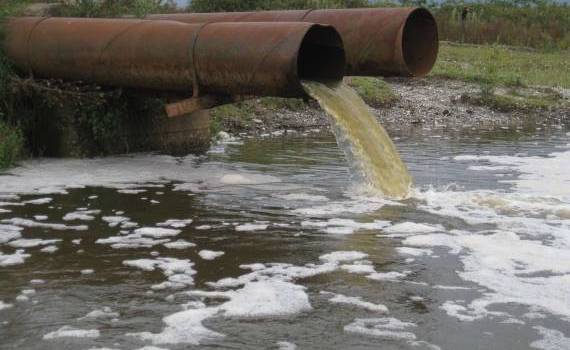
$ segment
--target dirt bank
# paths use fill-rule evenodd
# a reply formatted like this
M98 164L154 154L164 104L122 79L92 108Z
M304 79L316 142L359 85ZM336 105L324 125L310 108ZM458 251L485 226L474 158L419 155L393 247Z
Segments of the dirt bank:
M414 79L391 78L386 80L399 98L389 105L373 108L375 114L387 129L394 131L419 127L457 130L468 129L498 129L522 127L539 128L545 126L570 125L570 105L567 91L558 92L562 102L555 107L533 109L487 105L476 97L481 94L481 87L476 84L459 81L432 78ZM264 135L283 130L299 130L316 128L327 129L329 125L326 114L311 100L303 109L294 111L284 108L266 112L247 121L238 121L232 116L222 117L220 121L221 129L233 134L244 133L251 135ZM525 89L533 93L540 93L541 88ZM502 89L497 88L499 94Z

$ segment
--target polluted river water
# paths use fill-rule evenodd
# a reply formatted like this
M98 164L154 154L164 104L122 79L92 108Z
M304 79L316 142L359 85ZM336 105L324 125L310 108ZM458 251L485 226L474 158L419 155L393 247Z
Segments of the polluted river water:
M312 97L316 99L327 112L331 121L332 128L339 146L343 150L355 183L366 186L368 190L374 193L392 198L405 198L408 194L413 181L388 134L372 113L370 109L358 94L350 87L343 83L324 83L316 81L303 81L304 88Z
M179 157L154 154L139 154L93 159L33 159L0 175L0 349L321 349L569 349L570 341L570 132L560 128L527 131L520 129L465 133L421 127L408 130L389 129L416 185L409 189L404 181L397 191L410 190L405 199L389 199L360 189L364 176L353 176L334 137L327 133L295 132L263 138L225 138L203 155ZM402 164L397 172L408 173Z

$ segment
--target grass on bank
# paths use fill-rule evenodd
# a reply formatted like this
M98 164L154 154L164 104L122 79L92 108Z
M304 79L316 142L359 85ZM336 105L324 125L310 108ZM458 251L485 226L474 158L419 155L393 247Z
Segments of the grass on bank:
M539 52L515 49L497 46L484 46L464 45L442 42L440 46L439 56L431 76L462 80L480 83L487 83L508 86L530 86L534 85L555 87L570 88L570 51Z
M566 103L562 96L555 88L570 89L570 51L539 52L495 46L485 46L463 45L448 43L441 43L438 61L430 76L473 82L479 84L481 92L476 95L465 95L461 98L466 102L487 106L500 111L548 109Z
M388 83L385 82L382 78L368 77L351 77L346 79L347 83L354 88L367 104L374 107L385 107L390 105L397 101L398 97Z

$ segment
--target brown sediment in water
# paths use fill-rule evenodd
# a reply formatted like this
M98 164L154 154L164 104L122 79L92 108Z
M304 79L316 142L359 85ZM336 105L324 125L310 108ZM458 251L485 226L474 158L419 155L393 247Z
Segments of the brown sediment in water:
M361 97L350 87L343 83L326 83L314 81L302 81L303 87L323 107L330 117L332 128L335 134L339 146L344 152L351 169L352 175L371 189L386 196L396 198L403 198L407 196L412 184L412 179L396 148L385 129L379 123Z

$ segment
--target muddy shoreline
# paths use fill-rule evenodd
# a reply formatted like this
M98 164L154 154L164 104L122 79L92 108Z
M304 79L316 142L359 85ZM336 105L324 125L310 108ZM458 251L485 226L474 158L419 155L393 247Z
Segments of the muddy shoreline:
M570 105L568 101L567 91L562 91L566 103L556 108L531 110L515 109L508 111L500 111L485 105L478 105L464 96L476 96L481 88L477 84L452 80L433 78L416 79L386 78L399 100L385 106L371 107L378 119L389 131L398 134L407 130L419 129L440 129L454 131L476 130L537 129L548 127L560 127L570 125ZM236 118L223 118L221 122L222 130L231 134L258 136L282 135L288 132L325 131L329 129L328 117L314 101L309 101L302 111L294 111L283 108L257 115L249 122L236 122Z

